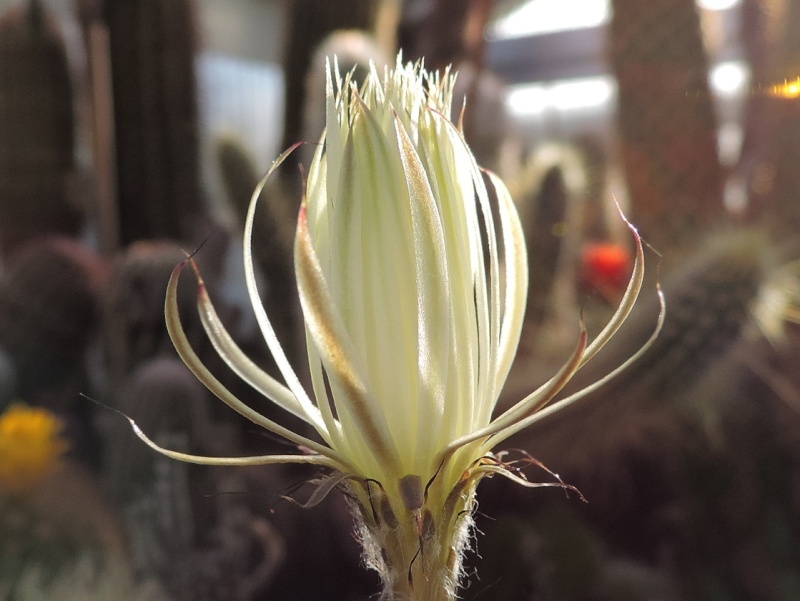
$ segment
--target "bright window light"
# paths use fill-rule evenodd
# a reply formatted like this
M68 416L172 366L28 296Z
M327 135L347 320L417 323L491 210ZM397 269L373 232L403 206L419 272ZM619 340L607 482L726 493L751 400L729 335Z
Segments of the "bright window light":
M492 39L506 39L594 27L604 25L611 19L610 0L529 0L490 26L487 33ZM739 4L742 0L697 0L698 7L706 10L717 11L729 9Z
M736 61L730 61L717 64L710 71L709 79L712 90L716 93L722 96L735 96L743 93L749 81L749 70L745 63Z
M740 3L741 0L697 0L697 3L700 8L713 11L718 11L730 9Z
M537 84L515 86L509 90L506 99L506 103L510 111L514 115L535 115L544 112L548 106L548 96L545 86Z
M604 106L612 99L614 92L614 87L610 78L604 77L597 77L571 81L555 82L550 86L550 100L553 106L561 110L578 110Z
M576 111L603 107L611 102L615 93L615 86L612 78L607 76L581 79L556 81L545 84L527 84L515 86L510 89L506 101L510 112L516 117L529 117L538 115L548 111Z
M489 32L490 37L504 39L593 27L606 23L611 15L608 0L531 0L511 12L492 26Z

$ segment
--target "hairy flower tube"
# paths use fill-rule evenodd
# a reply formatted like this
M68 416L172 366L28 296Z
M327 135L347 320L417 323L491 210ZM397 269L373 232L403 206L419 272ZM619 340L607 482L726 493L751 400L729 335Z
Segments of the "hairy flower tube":
M190 346L179 321L176 294L179 275L190 259L176 267L168 286L166 304L167 328L182 359L214 394L251 421L297 445L298 454L241 458L213 458L182 454L158 447L133 424L136 433L153 448L178 460L217 465L305 463L327 468L308 504L321 500L332 488L342 488L354 507L367 563L383 575L386 599L454 599L461 572L461 559L469 537L476 485L484 476L501 475L531 487L519 468L533 459L516 462L492 450L509 436L592 391L632 361L634 357L588 389L549 404L574 374L613 336L630 312L641 287L644 269L642 244L632 227L637 248L632 277L616 314L591 343L582 326L574 350L558 373L529 395L497 416L495 407L517 350L527 293L527 260L522 229L513 201L499 177L480 170L459 129L449 119L454 77L426 72L421 66L398 61L396 67L380 75L374 65L360 89L329 67L327 83L327 129L310 166L304 198L297 223L294 257L298 289L304 316L312 394L304 388L281 347L259 297L251 250L254 215L262 186L291 149L276 161L253 195L244 235L245 278L259 327L282 375L283 383L266 374L241 351L218 319L199 274L199 310L209 338L230 368L271 401L310 425L319 436L311 439L268 419L234 397L204 366Z

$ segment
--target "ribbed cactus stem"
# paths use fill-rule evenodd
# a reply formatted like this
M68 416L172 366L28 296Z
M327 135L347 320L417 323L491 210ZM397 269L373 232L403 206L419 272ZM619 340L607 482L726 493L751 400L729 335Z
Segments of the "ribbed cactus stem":
M64 43L55 25L37 2L8 10L0 19L0 253L7 255L28 240L44 233L76 234L80 223L79 212L70 205L67 190L74 168L73 95Z
M195 62L196 39L194 3L190 0L106 0L104 14L109 30L115 118L119 211L122 244L126 244L138 239L163 237L184 239L192 237L193 222L202 211L199 190L198 133Z
M618 117L621 152L631 199L631 218L651 244L663 251L681 244L695 241L702 230L717 220L722 211L722 173L717 153L716 124L708 80L708 62L704 49L699 15L695 0L612 0L613 14L610 30L610 58L618 84Z

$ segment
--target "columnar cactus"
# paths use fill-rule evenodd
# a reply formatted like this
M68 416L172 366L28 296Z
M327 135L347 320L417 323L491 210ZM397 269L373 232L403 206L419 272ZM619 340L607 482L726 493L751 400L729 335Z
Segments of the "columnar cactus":
M717 154L715 119L708 81L708 64L703 45L699 16L694 0L655 0L651 2L636 0L612 0L613 11L609 48L611 61L619 86L618 123L622 157L631 198L631 217L648 240L662 250L696 239L698 233L722 212L722 173Z
M74 169L73 95L64 43L53 21L46 16L37 0L8 11L0 19L0 252L6 255L31 238L44 233L75 234L80 226L79 212L68 202L68 184Z
M200 212L196 78L194 65L196 44L194 4L191 0L106 0L103 11L109 30L113 86L117 163L117 187L122 245L143 238L191 238L193 222Z

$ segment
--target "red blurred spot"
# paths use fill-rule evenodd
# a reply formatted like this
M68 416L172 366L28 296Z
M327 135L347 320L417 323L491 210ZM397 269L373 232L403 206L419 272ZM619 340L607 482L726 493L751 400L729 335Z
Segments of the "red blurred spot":
M615 296L624 290L629 280L633 262L631 252L626 248L618 244L602 242L587 244L582 251L581 264L581 278L584 285L598 290L605 295Z

